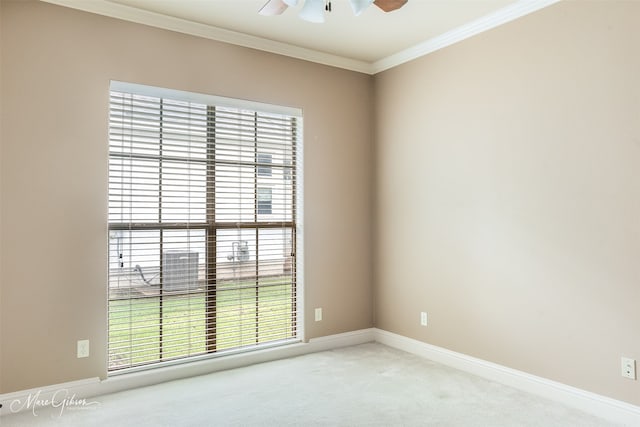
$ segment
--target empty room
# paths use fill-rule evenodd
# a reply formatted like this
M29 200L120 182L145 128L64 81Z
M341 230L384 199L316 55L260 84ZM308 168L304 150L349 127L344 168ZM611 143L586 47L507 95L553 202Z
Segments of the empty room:
M640 426L640 385L636 370L640 343L640 0L0 0L0 426L609 426Z

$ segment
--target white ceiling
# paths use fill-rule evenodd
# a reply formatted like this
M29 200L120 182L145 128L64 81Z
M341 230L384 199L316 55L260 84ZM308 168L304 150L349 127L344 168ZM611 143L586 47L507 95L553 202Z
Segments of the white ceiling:
M322 24L309 23L298 18L302 3L285 11L282 15L268 17L257 14L267 0L43 0L48 2L110 16L291 56L371 74L386 69L514 19L553 3L558 0L411 0L400 9L386 14L373 4L358 17L354 16L348 0L332 0L332 11L326 13L326 22Z

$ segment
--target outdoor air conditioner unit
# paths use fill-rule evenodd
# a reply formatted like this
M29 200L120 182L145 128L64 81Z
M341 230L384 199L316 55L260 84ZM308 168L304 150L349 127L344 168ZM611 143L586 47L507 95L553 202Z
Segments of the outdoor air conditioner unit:
M198 286L198 252L182 251L164 251L163 256L162 279L164 291L182 291L196 289Z
M249 261L250 257L248 243L249 242L242 240L238 241L234 241L232 244L232 253L226 257L229 261L238 262L244 262Z

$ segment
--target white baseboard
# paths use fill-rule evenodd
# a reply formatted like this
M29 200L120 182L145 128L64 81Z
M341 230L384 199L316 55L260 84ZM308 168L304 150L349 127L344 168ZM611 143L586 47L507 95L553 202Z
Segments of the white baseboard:
M339 334L332 335L316 338L309 340L309 345L313 345L314 351L322 351L370 342L374 342L377 330L373 328L347 332Z
M230 369L343 347L374 341L374 329L372 328L311 339L308 343L298 343L248 352L161 367L133 372L123 375L116 375L103 380L92 378L15 392L0 395L0 403L2 407L0 411L0 416L19 412L33 410L29 402L58 402L64 399L81 399L122 391L215 372Z
M527 392L547 398L605 419L628 426L640 426L640 407L550 380L449 350L379 329L374 329L375 341L475 375Z
M135 372L125 375L114 376L104 380L92 378L0 395L0 403L4 406L0 410L0 416L32 409L24 403L37 398L40 401L68 398L82 399L156 384L245 366L375 341L425 358L464 371L534 394L539 395L623 425L634 426L640 425L640 407L523 372L439 347L379 329L372 328L312 339L307 343L299 343L239 354Z

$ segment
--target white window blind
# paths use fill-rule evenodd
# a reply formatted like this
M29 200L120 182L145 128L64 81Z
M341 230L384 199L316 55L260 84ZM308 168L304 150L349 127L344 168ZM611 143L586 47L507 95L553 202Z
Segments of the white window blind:
M284 108L255 108L258 104L113 82L110 93L109 160L109 371L236 349L249 349L297 339L296 234L296 150L301 117Z

